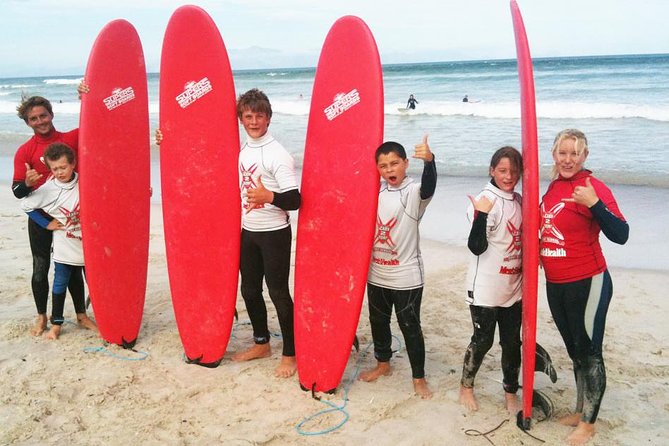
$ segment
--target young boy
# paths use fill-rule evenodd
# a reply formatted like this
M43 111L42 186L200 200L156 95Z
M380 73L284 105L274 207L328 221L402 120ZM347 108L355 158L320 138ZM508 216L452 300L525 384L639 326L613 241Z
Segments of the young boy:
M58 142L67 144L76 153L78 145L78 129L63 133L56 130L53 123L54 115L51 104L47 99L37 96L32 96L23 100L17 108L18 115L34 133L32 137L18 148L14 158L14 172L12 186L12 191L17 199L22 199L43 185L50 174L49 170L42 160L44 151L50 144ZM33 262L31 285L38 316L35 324L30 331L32 335L39 336L44 332L47 326L47 305L49 290L48 276L51 259L51 252L53 233L37 225L34 220L28 219L27 227ZM83 278L80 273L72 276L68 286L72 296L84 296L84 283Z
M423 399L431 399L432 393L425 378L424 368L425 356L424 338L420 324L420 309L424 280L424 274L419 245L419 223L435 191L437 175L434 158L425 135L421 144L416 145L414 158L424 160L421 183L417 183L405 175L409 163L404 147L396 142L385 142L376 151L377 168L383 180L379 195L377 218L377 231L373 247L367 289L371 329L377 363L376 367L360 374L360 379L369 382L391 373L390 360L392 355L390 321L393 305L403 335L412 370L414 391Z
M78 176L74 171L76 163L74 153L70 147L62 143L55 143L48 146L44 154L44 161L53 176L41 187L22 199L21 208L41 227L54 232L54 259L55 273L53 287L52 316L51 320L52 326L46 337L52 340L58 339L64 321L63 314L66 290L71 277L77 275L81 276L84 264L79 215L79 199ZM97 331L97 326L86 314L83 292L80 296L73 296L78 324L85 328ZM50 220L45 213L54 218Z
M292 236L288 211L298 209L301 201L295 171L294 159L268 132L272 114L271 105L266 95L258 89L252 89L240 96L237 105L238 117L249 137L242 147L239 156L240 188L243 208L240 267L241 279L241 291L253 329L254 345L232 357L233 361L244 361L271 356L270 337L267 321L267 311L263 297L263 276L267 285L270 297L276 309L283 340L282 358L274 374L279 377L291 377L296 371L293 319L293 304L288 285Z

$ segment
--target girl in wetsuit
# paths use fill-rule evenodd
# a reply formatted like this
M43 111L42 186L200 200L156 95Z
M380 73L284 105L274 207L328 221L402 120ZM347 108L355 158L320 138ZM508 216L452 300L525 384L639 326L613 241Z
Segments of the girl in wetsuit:
M475 198L469 197L472 203L466 212L472 225L468 241L468 247L472 254L467 275L467 299L472 319L473 333L465 354L461 382L460 403L469 410L478 410L478 404L474 396L474 380L485 356L493 344L496 326L499 326L500 344L502 348L501 362L503 374L503 384L507 409L514 414L518 409L517 393L519 386L518 380L521 361L521 349L520 330L522 317L521 230L522 215L520 194L513 192L522 172L522 156L514 147L506 146L496 150L491 159L489 172L491 180Z
M589 152L586 136L580 130L566 129L557 134L552 148L554 178L542 200L541 207L542 225L541 229L540 256L546 276L547 297L552 316L561 335L573 364L577 390L576 412L561 419L560 423L576 427L567 440L572 444L585 444L594 434L596 420L606 385L606 376L602 353L602 345L607 311L612 294L612 283L599 241L600 230L613 243L623 244L628 240L629 228L609 188L583 167Z

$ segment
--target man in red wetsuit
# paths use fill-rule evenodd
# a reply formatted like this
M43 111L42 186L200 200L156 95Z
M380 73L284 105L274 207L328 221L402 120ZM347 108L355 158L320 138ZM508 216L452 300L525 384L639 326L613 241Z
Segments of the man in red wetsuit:
M69 146L77 154L79 129L63 133L56 130L52 122L54 116L50 102L43 97L33 96L23 101L17 108L18 115L35 133L29 140L19 147L15 155L12 190L17 199L23 198L45 183L51 173L43 160L43 154L46 147L55 142L60 142ZM37 322L30 332L35 336L41 335L47 327L47 317L46 313L49 290L48 276L52 241L52 232L41 227L28 218L28 232L33 260L32 289L38 314ZM68 288L73 298L76 313L85 313L84 283L81 275L73 275Z

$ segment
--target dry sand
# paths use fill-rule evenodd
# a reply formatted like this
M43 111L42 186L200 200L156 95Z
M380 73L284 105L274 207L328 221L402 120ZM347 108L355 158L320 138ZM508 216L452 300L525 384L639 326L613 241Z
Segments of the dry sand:
M403 349L393 358L394 374L371 383L350 380L359 367L368 368L374 364L373 355L353 353L338 393L323 398L341 407L346 394L348 421L332 433L307 437L296 432L298 422L328 407L300 390L297 378L281 379L272 376L281 351L279 339L272 339L273 358L239 364L225 359L216 370L185 364L170 299L160 208L152 207L149 278L143 322L136 349L149 355L143 360L123 360L98 352L84 351L104 344L92 333L67 322L58 342L28 335L36 311L30 289L31 259L27 240L26 219L7 186L0 191L0 303L0 444L163 445L214 444L237 445L344 445L356 444L395 445L487 445L486 438L466 436L468 428L484 432L508 421L488 437L495 446L541 444L518 429L504 409L498 344L491 349L478 375L476 389L481 409L469 414L457 402L462 358L471 334L469 314L463 298L467 255L464 248L422 240L427 276L422 313L427 352L426 374L435 396L426 402L413 395L409 363ZM669 273L612 268L615 291L609 313L605 342L608 385L600 415L594 445L634 445L665 444L669 426L669 298ZM536 385L554 402L556 416L567 414L575 402L575 389L570 363L546 305L541 283L537 340L551 353L560 379L554 385L544 376L537 375ZM530 433L548 444L562 444L570 429L551 420L535 423ZM235 327L228 351L236 351L250 344L251 330L241 297L237 305L242 323ZM336 411L305 424L306 430L324 430L338 425L344 414ZM364 351L371 338L365 302L357 333ZM111 345L108 352L134 359L140 355ZM270 331L280 331L270 302ZM75 319L69 297L64 315L71 321ZM394 321L393 332L400 334Z

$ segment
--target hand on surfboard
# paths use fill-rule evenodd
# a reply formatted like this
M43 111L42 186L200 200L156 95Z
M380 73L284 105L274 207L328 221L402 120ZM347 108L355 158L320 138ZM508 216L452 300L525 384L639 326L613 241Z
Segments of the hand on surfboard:
M34 169L27 163L25 163L26 171L25 183L27 187L31 187L37 183L38 181L43 175L39 173Z
M265 188L263 184L260 175L257 179L257 184L256 188L248 189L246 193L247 197L247 204L246 214L255 208L267 203L271 203L274 198L273 192Z
M478 201L471 195L467 195L473 206L475 210L480 212L489 213L492 209L496 201L496 198L491 201L485 196L482 196Z
M163 135L160 129L156 129L155 134L155 139L156 145L160 145L162 143L163 139Z
M588 207L589 208L595 205L599 200L599 199L595 190L591 183L590 177L586 177L585 186L576 186L572 194L572 198L565 198L561 200L564 202L568 202L580 204Z
M79 100L81 100L83 94L89 93L90 91L90 87L86 84L85 80L81 79L83 80L78 84L77 88L78 96Z
M428 136L426 133L423 137L421 144L415 144L415 151L413 157L417 159L421 159L428 162L433 160L433 155L430 149L428 142Z

